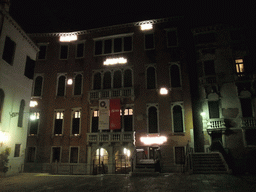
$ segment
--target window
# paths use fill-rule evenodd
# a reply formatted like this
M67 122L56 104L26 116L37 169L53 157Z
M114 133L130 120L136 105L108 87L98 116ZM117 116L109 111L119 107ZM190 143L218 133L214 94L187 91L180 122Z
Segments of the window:
M124 111L123 115L125 116L123 116L124 120L124 131L129 132L133 131L133 109L129 108L126 108Z
M245 138L247 146L249 145L250 146L254 145L255 146L256 145L256 141L255 137L256 133L256 129L245 129Z
M23 125L23 120L24 112L25 104L25 100L21 100L20 105L19 113L18 122L18 127L22 127Z
M182 105L175 105L172 107L172 111L173 125L173 129L174 133L183 133L184 131L184 125L183 110L181 106Z
M84 42L82 43L78 43L76 46L76 58L80 58L84 57Z
M41 60L46 59L46 57L47 45L39 45L39 48L40 50L38 54L38 59Z
M68 45L61 45L60 48L60 59L67 59L68 57Z
M110 54L114 53L118 53L132 51L132 36L121 36L117 37L118 36L111 38L102 38L95 40L95 55Z
M101 73L97 72L99 73L95 73L94 76L94 84L92 85L94 85L93 89L96 90L101 89Z
M26 63L24 75L30 79L33 79L34 75L35 61L31 59L31 58L27 56L26 61Z
M32 121L30 117L30 128L29 135L37 135L38 131L39 124L40 114L39 112L34 112L30 115L33 117Z
M153 48L155 48L154 35L153 33L148 33L150 34L145 34L144 38L145 40L145 50L155 49Z
M170 68L171 84L171 86L175 88L176 87L181 87L181 82L180 73L180 69L178 65L174 64L172 64Z
M54 130L54 135L57 136L62 135L63 120L64 118L64 112L58 111L56 111L55 114Z
M177 36L177 31L175 30L169 30L171 31L167 31L167 47L176 47L178 45Z
M104 74L103 81L103 89L111 89L111 72L107 71L109 72L105 72Z
M124 71L124 87L132 87L132 71L129 69L128 69Z
M204 67L203 65L204 69L204 75L206 76L211 75L215 75L215 69L214 60L206 60L208 61L204 61Z
M14 57L16 45L17 44L13 41L7 36L6 37L4 47L2 58L4 60L11 65L13 64Z
M66 81L66 77L63 75L61 75L58 79L58 85L57 92L57 96L64 96L65 94Z
M235 60L236 66L236 72L239 77L244 76L244 68L243 59L237 59Z
M198 44L204 44L217 42L216 41L215 33L211 32L209 33L201 34L197 34L195 37L195 43Z
M5 95L3 90L1 88L0 90L0 121L1 123L3 109L4 99Z
M35 78L34 85L33 96L42 96L42 91L43 81L43 77L42 76L38 76Z
M80 133L80 126L81 122L80 124L81 116L81 111L79 110L74 110L72 113L72 130L71 134L77 136L75 135L79 135Z
M121 88L122 86L122 75L120 70L118 70L114 72L114 77L113 84L114 82L113 88Z
M91 127L92 132L98 132L98 128L99 114L99 110L94 110L92 116L92 125L91 123L92 129Z
M28 151L27 162L35 162L36 152L36 148L34 147L28 147Z
M21 144L15 144L14 158L15 157L20 157L20 150Z
M240 100L242 112L243 117L251 117L253 116L252 103L251 98L240 98Z
M71 147L70 150L70 163L78 163L78 147Z
M147 89L155 89L156 87L156 79L155 68L153 67L148 67L147 70Z
M156 107L157 106L149 106L148 109L148 133L158 133L158 111Z
M61 147L52 147L52 159L51 163L60 162L61 156Z
M184 147L175 147L175 164L185 164L185 152Z
M75 76L74 91L74 95L81 95L82 93L82 78L83 80L82 74L78 74Z
M219 113L219 101L208 101L209 115L209 117L210 119L215 118L219 118L220 114Z

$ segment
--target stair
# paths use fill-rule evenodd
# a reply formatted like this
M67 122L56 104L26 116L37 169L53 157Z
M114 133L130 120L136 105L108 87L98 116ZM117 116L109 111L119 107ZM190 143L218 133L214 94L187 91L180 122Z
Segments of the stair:
M196 174L225 174L229 173L230 170L229 170L228 166L225 161L221 154L217 152L212 152L214 153L193 153L192 156L192 163L193 173Z
M135 169L134 168L133 172L130 172L130 176L157 176L161 173L157 172L155 172L155 162L148 159L150 161L144 160L146 161L142 161L136 164Z

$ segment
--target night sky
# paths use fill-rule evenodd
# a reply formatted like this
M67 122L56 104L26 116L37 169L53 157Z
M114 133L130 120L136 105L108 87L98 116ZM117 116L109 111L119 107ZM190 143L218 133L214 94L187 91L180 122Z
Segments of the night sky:
M106 1L90 0L79 0L69 1L65 0L61 1L53 0L11 0L12 4L11 3L10 13L13 17L27 33L54 32L58 32L82 30L132 22L161 18L176 16L183 16L188 20L190 25L195 26L206 24L222 23L241 24L252 26L254 22L253 17L255 14L255 2L251 0L235 1L228 0L217 1L219 0L211 1L206 0L202 1L188 1L182 0L178 1L144 0L131 1L125 0L112 0Z

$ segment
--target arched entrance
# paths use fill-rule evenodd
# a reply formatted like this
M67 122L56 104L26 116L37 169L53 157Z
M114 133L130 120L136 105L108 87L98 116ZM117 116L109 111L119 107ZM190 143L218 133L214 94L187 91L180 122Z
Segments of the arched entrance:
M131 170L131 164L130 160L131 152L129 149L125 148L124 149L116 152L115 155L115 173L121 173L125 174L130 172Z
M104 174L108 173L108 153L106 149L102 148L98 148L95 152L93 158L93 174Z

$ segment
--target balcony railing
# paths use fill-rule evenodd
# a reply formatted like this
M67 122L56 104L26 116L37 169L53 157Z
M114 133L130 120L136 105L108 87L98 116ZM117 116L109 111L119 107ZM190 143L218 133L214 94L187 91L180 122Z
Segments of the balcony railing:
M89 92L89 99L91 100L104 99L109 98L113 98L130 97L134 97L134 89L132 88L123 88L119 89L115 89L99 90L94 90Z
M217 118L215 119L209 119L207 125L207 129L224 129L226 128L225 124L224 119Z
M242 118L242 127L249 128L256 128L256 119L252 117L248 117L250 118Z
M204 76L200 78L201 85L202 84L212 84L217 83L217 79L216 75L207 75L209 76Z
M87 136L87 142L92 143L103 143L120 142L133 142L134 138L133 132L103 132L99 133L88 133Z

